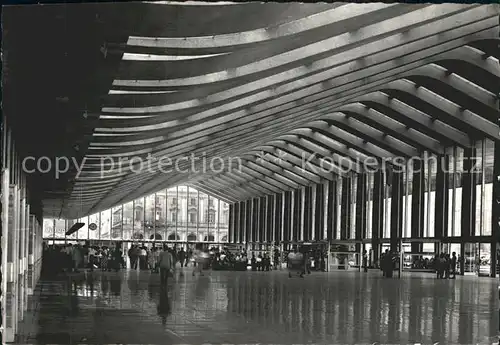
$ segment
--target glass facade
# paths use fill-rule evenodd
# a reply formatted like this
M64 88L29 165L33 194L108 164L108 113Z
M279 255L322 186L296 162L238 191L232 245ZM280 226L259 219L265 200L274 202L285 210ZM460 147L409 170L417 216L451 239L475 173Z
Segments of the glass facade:
M228 242L229 212L229 204L190 187L184 186L170 188L107 210L74 220L69 220L45 218L43 222L43 239L78 240L134 240L161 241L224 242ZM66 236L65 232L77 221L86 224L71 236Z

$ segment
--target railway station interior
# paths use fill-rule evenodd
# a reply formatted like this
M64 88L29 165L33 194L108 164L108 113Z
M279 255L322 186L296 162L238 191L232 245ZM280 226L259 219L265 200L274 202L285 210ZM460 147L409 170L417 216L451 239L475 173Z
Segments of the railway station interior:
M499 5L495 4L183 2L152 2L22 5L2 7L1 246L1 343L26 344L108 344L395 343L406 344L429 343L489 344L498 342L500 253ZM165 286L155 268L154 253L167 251L178 261ZM295 272L299 256L304 264Z

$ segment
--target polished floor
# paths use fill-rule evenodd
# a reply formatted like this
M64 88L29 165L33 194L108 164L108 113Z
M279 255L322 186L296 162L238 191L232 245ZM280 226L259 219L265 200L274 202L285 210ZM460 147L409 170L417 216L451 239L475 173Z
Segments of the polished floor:
M159 275L136 271L82 273L51 281L42 281L31 303L26 318L20 326L20 334L16 342L26 344L111 344L242 344L265 343L286 344L327 343L331 344L380 343L405 344L425 343L492 344L499 325L498 314L497 279L469 277L460 277L456 280L437 280L430 274L405 273L401 279L384 279L378 271L366 273L348 272L314 273L304 279L297 278L289 279L286 271L262 272L213 272L201 277L193 277L188 267L185 274L170 280L167 294L160 292Z

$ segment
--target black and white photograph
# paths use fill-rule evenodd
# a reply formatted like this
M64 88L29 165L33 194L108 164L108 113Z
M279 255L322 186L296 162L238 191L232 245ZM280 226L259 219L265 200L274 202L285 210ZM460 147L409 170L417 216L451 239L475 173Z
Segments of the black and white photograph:
M2 89L0 131L0 336L2 344L160 344L164 345L265 344L500 344L500 4L493 2L397 2L117 1L113 2L10 3L2 6Z

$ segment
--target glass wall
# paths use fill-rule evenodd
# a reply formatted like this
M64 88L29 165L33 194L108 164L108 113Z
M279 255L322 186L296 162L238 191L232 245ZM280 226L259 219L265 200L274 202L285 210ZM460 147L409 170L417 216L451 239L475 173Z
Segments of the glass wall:
M139 240L145 239L144 232L144 216L145 211L144 206L145 201L144 198L140 198L133 201L133 217L134 219L133 224L133 228L132 239Z
M374 174L372 173L368 173L367 175L366 186L367 189L366 194L367 198L366 205L367 210L366 211L366 236L367 240L372 238L373 230L373 194L374 178Z
M89 221L89 227L88 238L91 239L96 240L94 239L99 239L99 227L100 223L99 219L100 213L95 213L97 214L90 215L89 218L88 223Z
M166 233L166 211L167 203L166 205L167 197L166 190L162 190L162 191L155 193L155 214L154 214L155 240L162 240L167 238Z
M109 209L100 213L100 222L101 224L99 230L100 235L99 239L106 240L110 240L111 224L111 209Z
M337 194L336 200L337 204L336 206L337 208L336 237L335 239L340 239L341 237L341 218L342 202L341 204L342 197L343 179L341 178L337 178L337 185L338 187L336 192Z
M54 221L56 221L52 218L45 218L43 222L43 238L54 238Z
M350 206L351 208L350 215L351 213L350 231L349 239L355 239L356 237L355 233L356 225L356 213L357 183L358 179L356 174L353 174L349 180L351 184L351 195L350 200L352 201Z
M73 220L68 220L66 226L66 231L70 229L75 223L76 225L77 220L75 219ZM67 239L72 240L76 240L77 238L77 232L73 233L68 236L66 236Z
M123 205L123 217L122 221L123 225L122 224L123 238L124 240L128 240L132 239L133 227L134 220L133 215L134 217L133 206L133 202L129 202Z
M89 224L88 217L83 217L85 218L79 218L78 220L79 222L84 224L84 226L77 231L76 235L77 239L87 239L89 235L89 231L88 226Z
M166 240L167 238L175 239L175 234L177 230L178 212L179 214L177 188L176 188L171 188L166 191L167 195L166 204L167 208L166 212L167 220L167 224L165 236Z
M52 218L44 218L43 237L47 239L85 240L136 240L155 241L168 240L172 241L211 242L227 242L229 225L229 204L190 187L180 186L161 191L86 217L79 218L78 221L85 224L78 232L66 237L65 233L77 220L56 220Z
M123 211L123 207L124 206L120 205L117 207L115 207L111 209L111 239L121 239L122 237L122 227Z

